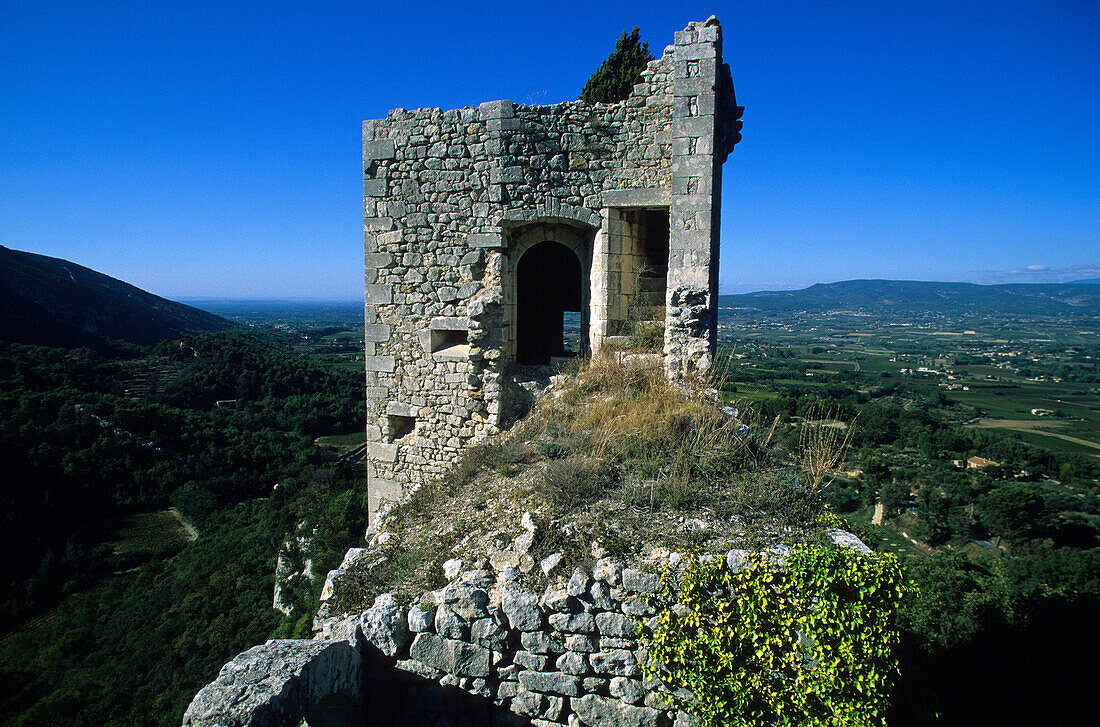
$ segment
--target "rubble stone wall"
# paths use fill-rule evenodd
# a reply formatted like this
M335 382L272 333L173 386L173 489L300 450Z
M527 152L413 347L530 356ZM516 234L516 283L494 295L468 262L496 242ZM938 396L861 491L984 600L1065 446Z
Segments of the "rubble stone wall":
M665 296L665 364L672 377L709 366L716 330L719 199L722 162L739 138L740 121L728 67L721 61L721 29L714 18L689 25L646 71L628 100L614 104L563 103L549 106L518 105L504 99L457 110L395 109L385 119L365 121L363 128L368 469L371 517L386 502L394 502L416 485L441 473L471 440L500 429L509 406L509 371L517 365L517 340L524 335L517 322L517 269L526 251L545 240L564 245L577 256L581 271L582 340L594 351L622 329L635 295L643 255L631 212L643 209L668 211L668 274L658 288Z
M540 595L508 582L499 585L486 571L468 571L450 584L403 610L391 596L384 595L364 614L322 623L322 639L358 632L363 640L391 658L395 671L390 685L399 692L398 722L405 724L434 724L439 717L439 705L445 694L460 692L478 700L486 717L509 715L505 724L616 726L688 725L692 719L669 708L662 683L644 678L640 665L648 658L640 636L649 629L662 583L659 575L626 568L612 558L600 559L591 575L577 567L564 587L551 587Z
M303 717L311 725L339 727L402 724L412 725L465 724L489 727L532 725L539 727L694 727L698 719L669 706L670 686L645 676L641 667L650 658L644 643L653 632L660 609L669 608L659 574L630 567L613 558L600 558L590 573L578 565L568 579L555 575L540 593L522 584L515 569L458 571L460 560L443 565L452 582L403 607L391 594L382 594L366 612L332 615L328 608L338 597L346 574L379 556L376 548L350 549L339 569L329 572L315 624L316 640L272 641L244 652L222 669L219 678L198 693L184 717L184 727L263 725L295 727ZM837 546L870 556L871 550L850 532L831 529L827 534ZM704 557L721 559L732 573L748 564L750 551L736 549ZM775 545L761 554L778 569L784 567L791 550L787 545ZM662 568L679 568L686 556L667 552ZM543 562L544 571L558 568L560 556Z

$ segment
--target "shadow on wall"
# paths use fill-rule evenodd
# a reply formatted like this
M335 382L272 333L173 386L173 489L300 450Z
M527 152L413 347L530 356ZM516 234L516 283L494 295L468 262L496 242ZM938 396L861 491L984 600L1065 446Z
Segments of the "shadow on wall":
M474 727L531 727L530 719L511 712L486 697L471 694L455 685L444 686L437 681L398 669L394 665L394 661L366 641L361 647L364 658L363 722L307 722L312 727L342 727L354 724L369 727L388 727L399 725L431 727L438 724L459 725ZM485 681L495 689L492 677ZM440 717L446 717L448 721L440 723ZM467 677L473 686L474 680Z
M394 725L468 725L472 727L530 727L530 719L513 713L484 696L471 692L496 693L499 687L492 675L484 679L449 677L455 684L440 684L435 673L430 678L398 669L393 659L362 638L361 631L351 639L329 640L272 640L241 653L222 668L217 678L197 693L183 718L183 727L299 727L303 722L310 727L387 727ZM539 708L545 698L532 706Z

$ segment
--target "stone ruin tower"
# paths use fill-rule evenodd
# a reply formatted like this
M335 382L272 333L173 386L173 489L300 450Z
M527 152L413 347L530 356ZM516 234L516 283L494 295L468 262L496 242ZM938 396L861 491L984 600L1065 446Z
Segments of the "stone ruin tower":
M709 367L716 341L721 165L740 138L742 107L737 106L730 71L722 59L721 25L714 18L689 24L645 71L627 101L611 104L568 102L541 107L501 100L455 110L395 109L384 119L363 122L365 294L369 514L445 470L471 440L498 431L535 379L561 356L612 347L637 315L664 323L663 362L672 378Z

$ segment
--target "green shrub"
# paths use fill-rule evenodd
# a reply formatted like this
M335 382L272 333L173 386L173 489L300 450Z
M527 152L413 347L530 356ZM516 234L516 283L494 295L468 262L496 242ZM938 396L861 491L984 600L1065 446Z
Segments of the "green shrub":
M589 103L613 103L627 99L636 84L641 81L641 73L653 58L647 43L640 40L639 29L636 25L629 35L625 30L617 42L614 50L588 80L582 90L580 99Z
M664 599L679 606L662 609L649 644L651 659L643 667L649 677L659 677L675 689L688 689L694 697L672 696L675 706L698 716L703 727L726 725L841 725L866 726L883 724L891 686L896 677L894 614L905 588L899 561L891 555L868 557L849 551L813 545L796 545L784 568L773 565L754 555L740 572L730 573L719 559L665 575Z
M643 353L648 352L659 353L663 351L664 341L664 321L634 321L631 326L628 335L628 347L630 351Z

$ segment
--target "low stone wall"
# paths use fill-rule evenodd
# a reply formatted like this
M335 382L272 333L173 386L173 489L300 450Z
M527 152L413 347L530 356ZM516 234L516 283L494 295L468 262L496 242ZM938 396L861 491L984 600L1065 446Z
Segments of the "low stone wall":
M435 722L438 686L456 688L537 725L624 725L691 724L688 717L668 709L660 683L644 679L640 666L648 656L640 638L657 612L651 601L660 592L660 576L630 569L611 559L601 559L591 575L578 567L564 587L550 588L540 595L510 583L495 584L486 571L467 571L454 582L404 611L386 594L362 615L325 624L325 634L345 634L353 623L366 641L394 659L394 668L422 678L416 683L405 683L409 712L402 716L410 724Z
M659 574L626 567L615 559L602 558L591 572L576 567L567 582L559 580L539 594L521 585L510 567L494 578L489 571L474 570L455 575L452 583L403 608L390 593L379 596L372 607L355 615L325 617L325 608L319 615L317 641L272 641L243 653L223 668L217 680L199 692L184 718L184 726L297 725L302 718L315 727L362 725L432 725L445 724L593 727L691 727L698 720L668 706L669 688L659 680L645 678L641 668L649 656L644 641L655 625L662 583ZM853 534L835 529L828 534L837 545L870 554L870 550ZM725 556L726 567L735 572L747 563L748 550L731 550ZM764 554L781 565L789 549L779 545ZM355 548L345 561L364 557L368 551ZM683 557L672 552L668 565L675 566ZM331 573L327 586L341 582Z

